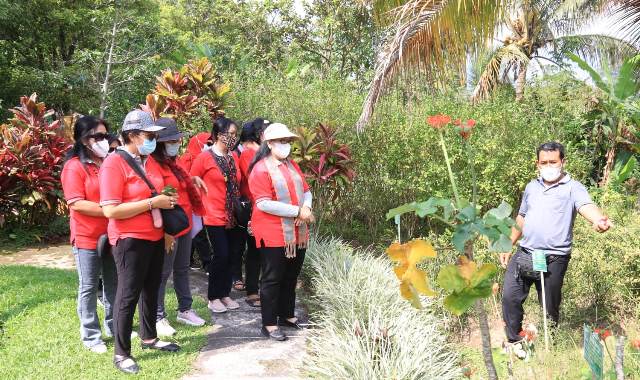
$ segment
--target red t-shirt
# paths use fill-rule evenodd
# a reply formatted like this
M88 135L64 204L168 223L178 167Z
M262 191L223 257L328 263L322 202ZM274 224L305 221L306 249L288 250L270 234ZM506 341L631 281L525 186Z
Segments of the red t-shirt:
M124 159L117 154L111 154L105 160L101 166L99 174L100 192L100 204L104 205L125 203L143 200L151 198L151 191L147 185L133 170ZM110 244L115 245L119 239L132 238L153 241L161 240L165 234L162 228L155 228L150 210L142 213L127 219L109 219L109 226L108 231ZM146 176L159 193L164 187L164 183L161 166L149 155L144 168Z
M193 163L190 174L193 176L199 176L206 184L208 191L203 200L205 210L204 221L204 225L213 226L226 226L227 222L227 216L225 208L226 196L226 184L225 179L217 163L213 158L210 149L201 153L196 158ZM236 180L240 183L242 176L238 163L238 156L233 152L234 161L236 168Z
M254 206L251 221L251 226L258 248L263 240L265 247L282 247L285 245L282 227L282 218L272 214L265 213ZM261 200L272 200L277 201L276 193L268 170L263 159L254 166L249 176L248 184L254 199L257 202ZM285 179L291 196L291 204L295 205L299 204L295 190L295 186L290 173L286 165L280 164L279 168ZM309 187L300 168L295 162L291 161L298 174L302 177L304 192L309 191ZM298 227L296 227L296 237L298 234Z
M240 155L239 162L239 166L242 173L242 179L240 185L240 192L242 196L250 200L253 199L249 188L248 181L249 174L248 171L250 164L254 157L257 152L256 150L250 148L246 148Z
M192 229L192 218L193 208L191 204L187 190L187 185L183 182L179 182L177 177L174 174L169 166L165 165L159 165L161 171L165 186L171 186L177 189L178 197L177 205L181 206L187 215L189 222L189 227L175 236L176 238L187 234ZM178 165L182 165L178 161ZM190 178L186 180L191 180Z
M65 163L62 171L61 180L65 198L68 206L78 201L83 200L99 203L100 199L100 195L98 173L98 167L92 163L87 163L84 167L79 158L75 157ZM104 217L99 217L86 215L70 209L70 240L71 244L78 248L95 250L97 246L97 241L99 237L107 232L108 219Z
M204 132L200 132L194 136L190 139L186 150L182 156L178 159L185 169L189 172L195 159L202 151L207 142L210 137L210 133Z

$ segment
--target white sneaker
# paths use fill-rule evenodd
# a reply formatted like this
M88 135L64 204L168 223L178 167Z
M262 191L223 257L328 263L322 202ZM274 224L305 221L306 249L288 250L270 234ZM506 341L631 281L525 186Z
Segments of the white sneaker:
M222 313L227 312L227 307L222 303L220 299L216 299L212 301L209 301L208 306L208 307L212 312L217 313Z
M238 303L229 297L225 297L221 299L221 302L225 305L227 309L232 310L238 309L240 306Z
M88 348L92 353L103 354L107 352L107 348L105 344L104 343L100 343Z
M171 327L167 319L165 318L161 318L163 319L157 321L156 324L157 335L160 336L164 336L166 337L174 335L176 331L175 329Z
M193 309L190 309L183 312L178 312L176 320L181 323L192 326L203 326L206 321L199 317Z

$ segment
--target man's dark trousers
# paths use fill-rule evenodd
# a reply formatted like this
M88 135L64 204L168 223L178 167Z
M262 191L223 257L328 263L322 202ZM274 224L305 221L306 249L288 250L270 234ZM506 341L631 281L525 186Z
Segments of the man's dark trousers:
M522 323L524 312L523 305L529 293L531 285L535 284L540 304L542 304L541 282L527 278L523 278L519 273L517 258L518 255L531 255L531 253L519 246L516 253L509 261L504 279L502 303L503 316L506 326L506 331L509 342L515 342L523 339L519 334L522 330ZM544 275L547 316L556 325L559 319L561 299L561 292L564 278L570 258L568 255L547 255L547 271Z

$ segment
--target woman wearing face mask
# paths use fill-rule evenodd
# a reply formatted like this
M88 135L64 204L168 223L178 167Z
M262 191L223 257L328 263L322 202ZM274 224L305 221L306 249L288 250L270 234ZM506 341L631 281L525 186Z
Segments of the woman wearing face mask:
M74 145L67 155L61 176L63 191L70 210L70 235L79 281L77 304L77 311L80 322L80 332L82 343L94 353L106 353L107 349L101 338L101 330L96 307L100 274L104 277L103 296L103 304L105 308L104 327L106 336L113 336L113 304L115 295L116 273L113 257L108 251L101 258L97 251L98 240L100 236L107 233L108 221L99 205L100 198L98 174L99 168L109 149L107 138L107 123L90 115L78 118L74 126Z
M161 192L165 185L161 167L150 155L156 148L156 133L165 128L154 124L150 114L137 109L126 115L122 130L123 146L104 160L99 173L101 205L105 216L109 218L108 233L116 265L118 279L114 310L115 348L114 364L116 368L126 373L137 373L140 369L131 354L131 337L133 318L137 301L140 318L140 334L142 348L174 352L180 349L177 344L157 340L156 317L158 305L158 295L164 259L164 234L159 209L172 209L178 200L177 196L158 195L153 196L150 188L131 166L136 165L142 170L157 192Z
M269 121L259 118L243 125L240 141L243 148L239 161L239 166L242 173L242 180L240 186L240 192L243 197L249 200L253 203L251 194L248 183L249 167L256 153L260 147L262 133L269 124ZM247 293L246 302L253 307L260 307L260 301L258 285L260 274L260 255L253 235L252 235L250 221L246 235L246 246L247 246L245 263L246 293Z
M239 304L229 297L232 284L231 261L233 256L240 254L240 232L234 214L234 205L239 197L239 183L241 179L241 173L237 163L238 159L229 151L237 142L237 124L228 118L221 117L215 120L211 134L211 141L214 142L210 149L203 151L195 160L191 169L191 175L202 178L208 189L204 203L205 207L204 224L206 233L213 246L212 259L209 269L208 304L209 309L215 313L223 313L230 309L239 309Z
M175 332L166 317L164 298L168 279L173 272L173 282L179 308L176 320L181 323L192 326L202 326L206 322L191 308L193 301L190 288L189 277L189 268L192 240L190 233L192 226L190 225L187 229L172 237L165 234L167 255L165 257L161 283L158 295L158 306L156 328L159 336L172 336ZM181 145L182 133L178 130L176 122L168 117L156 120L155 124L166 128L158 132L157 146L152 156L160 164L165 185L172 186L178 193L178 205L182 207L191 222L193 211L198 215L203 215L204 211L199 189L207 190L200 177L191 177L185 169L176 159Z
M295 290L298 276L302 267L309 237L308 225L315 220L312 211L312 195L300 169L294 161L288 158L291 150L291 141L297 137L283 124L275 123L268 126L264 132L262 144L249 168L249 187L255 202L251 222L251 228L260 251L262 270L260 293L262 316L262 334L272 339L282 341L287 339L286 335L279 329L278 325L298 329L302 328L294 314L295 304Z

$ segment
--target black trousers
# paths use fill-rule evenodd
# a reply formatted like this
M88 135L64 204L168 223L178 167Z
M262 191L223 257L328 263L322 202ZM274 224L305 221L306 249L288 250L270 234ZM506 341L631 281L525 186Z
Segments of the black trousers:
M535 284L538 295L538 300L542 305L542 289L541 282L522 277L519 273L516 257L519 255L530 255L530 252L526 252L522 248L518 247L517 251L508 264L504 280L502 302L503 317L506 327L506 331L507 337L510 342L515 342L523 339L518 335L522 330L522 323L524 312L523 305L528 296L532 284ZM547 255L547 271L544 275L547 316L553 324L557 324L559 320L562 294L562 287L565 274L569 264L570 256L552 255Z
M255 236L247 236L247 246L245 264L245 282L247 295L258 295L259 283L261 264L261 257L260 252L256 245Z
M234 238L237 245L237 249L232 252L231 261L231 267L232 281L242 280L243 278L242 268L243 264L243 257L245 252L245 248L247 241L248 234L246 228L241 227L237 227L233 229L232 234Z
M205 226L206 231L213 246L212 258L209 269L208 300L218 299L229 296L232 283L232 257L239 254L240 247L239 234L239 228L228 229L224 226Z
M261 247L260 250L262 269L262 276L260 292L262 321L263 326L276 326L278 317L282 319L286 319L295 317L295 293L298 276L302 267L306 250L304 249L298 249L295 258L286 258L284 247Z
M207 269L211 260L211 250L210 246L209 241L206 234L205 227L199 233L195 235L192 241L192 263L193 261L193 256L196 251L198 253L202 266L202 268Z
M157 337L156 328L156 318L158 298L158 292L160 284L164 258L164 240L152 241L133 238L125 238L118 241L112 251L114 257L118 279L114 308L115 354L120 355L131 356L131 335L136 303L138 303L140 322L140 330L139 335L141 339L152 339Z

